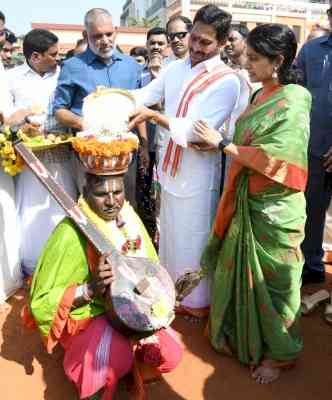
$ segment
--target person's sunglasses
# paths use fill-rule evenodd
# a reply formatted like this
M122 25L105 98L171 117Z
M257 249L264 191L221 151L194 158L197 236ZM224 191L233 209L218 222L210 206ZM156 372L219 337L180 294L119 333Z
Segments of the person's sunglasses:
M0 36L2 36L6 34L6 30L4 29L5 30L0 30Z
M332 15L332 7L330 8L326 11L326 12L329 17L331 17Z
M180 40L185 38L186 36L189 32L174 32L176 33L171 33L167 35L168 39L169 42L173 41L176 38L180 39Z

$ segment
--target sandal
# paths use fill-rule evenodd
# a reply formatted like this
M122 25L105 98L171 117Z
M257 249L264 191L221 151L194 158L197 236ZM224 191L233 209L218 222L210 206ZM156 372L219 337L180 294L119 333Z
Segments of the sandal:
M319 304L320 303L330 299L330 295L328 291L324 289L322 289L311 295L304 295L301 300L301 310L303 315L306 315L313 311ZM332 312L331 314L331 320L332 318ZM332 304L331 307L332 309Z
M327 304L325 309L324 316L326 322L332 325L332 293L331 291L330 298L330 303Z

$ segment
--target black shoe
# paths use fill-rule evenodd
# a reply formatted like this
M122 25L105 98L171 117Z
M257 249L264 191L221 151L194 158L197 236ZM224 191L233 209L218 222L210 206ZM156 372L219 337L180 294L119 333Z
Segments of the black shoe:
M325 281L325 272L314 272L306 270L304 270L302 276L302 286L308 284L313 284L324 283Z

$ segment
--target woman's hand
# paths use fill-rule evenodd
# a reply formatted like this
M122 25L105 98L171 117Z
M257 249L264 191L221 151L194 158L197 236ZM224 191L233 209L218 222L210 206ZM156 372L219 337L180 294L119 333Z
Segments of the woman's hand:
M109 264L107 260L108 254L107 254L100 256L99 262L97 268L96 274L93 285L95 294L103 296L105 292L107 287L113 282L114 278L111 265Z
M149 108L142 106L132 112L129 116L129 120L128 129L131 130L135 128L138 125L146 121L153 119L156 113L155 111Z
M218 146L220 142L221 142L223 138L220 132L210 128L209 127L204 121L200 120L194 123L194 132L200 139L204 141L204 144L211 146L214 149L218 149Z

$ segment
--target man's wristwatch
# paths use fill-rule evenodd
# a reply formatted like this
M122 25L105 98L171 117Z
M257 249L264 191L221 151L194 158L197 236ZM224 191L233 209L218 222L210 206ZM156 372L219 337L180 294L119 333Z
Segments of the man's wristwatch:
M222 152L223 152L225 147L229 145L231 142L232 141L226 138L224 138L219 142L218 147L218 149Z

